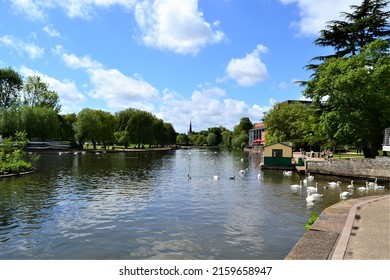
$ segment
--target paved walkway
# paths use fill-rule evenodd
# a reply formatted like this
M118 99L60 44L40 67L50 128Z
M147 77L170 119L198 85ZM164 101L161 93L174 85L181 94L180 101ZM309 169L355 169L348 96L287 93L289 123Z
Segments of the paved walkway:
M378 195L343 201L331 206L324 210L308 232L303 236L286 257L285 259L306 260L390 260L390 195Z

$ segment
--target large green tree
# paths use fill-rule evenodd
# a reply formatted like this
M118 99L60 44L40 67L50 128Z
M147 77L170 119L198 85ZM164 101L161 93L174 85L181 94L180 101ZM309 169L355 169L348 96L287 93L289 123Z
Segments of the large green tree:
M330 58L338 57L351 56L358 54L366 45L378 39L390 41L390 32L389 23L390 11L388 10L389 0L362 0L361 5L354 5L350 6L352 12L341 12L341 15L344 20L332 20L328 22L326 28L320 31L320 36L314 42L317 46L333 48L334 53L324 56L319 56L312 59L323 62ZM314 70L313 76L314 78L319 64L313 64L306 65L306 69ZM301 85L305 85L307 81L301 81Z
M290 103L284 102L282 103L276 103L269 111L265 113L263 120L267 128L267 132L266 137L267 143L280 142L292 142L294 146L319 145L320 143L318 130L316 125L318 118L316 118L316 110L305 105L299 102Z
M24 97L23 104L33 107L35 106L44 107L50 108L54 110L58 113L60 111L61 107L59 103L59 98L58 94L54 91L49 89L49 85L43 82L39 76L28 76L24 84Z
M98 110L86 108L81 111L77 114L77 119L73 126L75 133L75 138L79 143L83 143L86 141L91 141L95 150L97 144L101 138L102 125L101 121L99 117Z
M365 157L375 157L383 139L384 128L390 127L390 78L390 66L389 43L382 40L378 40L363 48L362 52L349 58L333 58L320 65L315 78L309 81L304 92L305 96L324 104L320 123L323 131L329 138L340 144L351 144L363 148Z
M0 68L0 109L7 109L14 105L18 103L20 96L20 92L23 87L23 80L21 75L17 72L11 68Z

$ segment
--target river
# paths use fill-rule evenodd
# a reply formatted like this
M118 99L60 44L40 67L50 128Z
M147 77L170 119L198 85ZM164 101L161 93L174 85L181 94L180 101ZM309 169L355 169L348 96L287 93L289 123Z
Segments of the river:
M303 176L295 173L290 177L284 176L281 170L262 170L258 179L260 157L256 154L233 151L192 149L161 152L146 152L94 154L42 154L37 164L37 170L34 174L0 180L0 259L39 259L106 260L137 259L198 260L261 259L282 260L305 232L303 228L308 218L340 200L338 188L324 188L329 181L342 181L341 188L346 191L349 179L316 175L309 185L318 184L318 192L323 194L322 200L306 204L306 189L297 190L291 189L290 185L299 183ZM389 193L388 185L384 191L353 191L352 198L381 193ZM364 182L355 181L355 187L363 186ZM212 177L218 174L220 179L216 180ZM239 170L245 170L245 174L240 174Z

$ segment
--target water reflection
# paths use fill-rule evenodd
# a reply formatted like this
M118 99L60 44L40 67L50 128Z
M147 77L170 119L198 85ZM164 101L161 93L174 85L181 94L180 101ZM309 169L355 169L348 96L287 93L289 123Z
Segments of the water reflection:
M154 153L150 152L105 154L62 154L42 155L37 167L39 171L30 176L4 179L0 183L0 258L5 259L283 259L303 234L303 226L312 213L319 213L325 208L341 200L338 189L329 187L327 182L341 180L341 189L345 190L350 181L337 178L316 176L308 185L318 184L318 193L324 193L322 200L306 204L306 186L296 190L289 187L305 178L296 173L284 177L282 171L263 170L258 178L260 159L258 155L239 152L204 150L180 150L175 152ZM370 189L364 192L353 191L352 198L389 192L388 187L384 190ZM213 174L220 174L219 180L213 180ZM365 183L354 181L357 188ZM240 177L239 170L247 170Z

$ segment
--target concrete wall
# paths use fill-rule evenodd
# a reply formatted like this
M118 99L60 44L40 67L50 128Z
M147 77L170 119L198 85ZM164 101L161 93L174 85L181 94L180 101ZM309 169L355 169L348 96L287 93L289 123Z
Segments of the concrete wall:
M327 160L323 162L315 161L307 161L306 164L307 164L306 168L307 172L317 173L331 175L343 176L361 178L377 178L390 179L390 157L377 157L374 159L359 159L339 160L335 160L331 161Z

